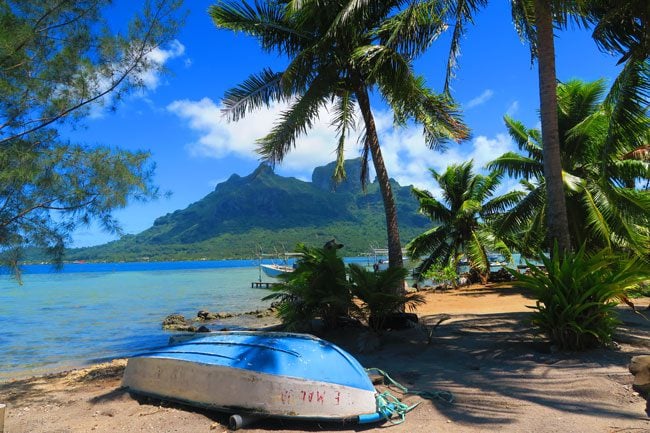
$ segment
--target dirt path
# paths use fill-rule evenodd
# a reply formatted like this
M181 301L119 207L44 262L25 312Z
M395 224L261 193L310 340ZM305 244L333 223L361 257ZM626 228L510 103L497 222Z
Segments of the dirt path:
M454 393L455 401L452 405L411 395L403 397L407 403L421 403L407 417L405 423L367 426L307 423L267 420L248 430L253 433L310 431L389 431L397 433L480 432L518 433L522 432L629 433L650 432L650 423L644 413L645 401L631 390L632 377L626 369L632 355L650 353L650 320L621 308L623 324L619 337L621 350L599 350L581 354L551 353L547 345L536 339L528 325L527 306L534 302L512 289L471 287L442 293L427 293L427 303L418 312L424 324L434 324L444 315L450 315L430 337L421 328L389 333L383 338L381 349L367 353L357 353L358 335L351 331L325 336L350 351L367 367L380 367L409 388L420 391L443 390ZM136 399L119 387L124 361L118 361L77 371L0 384L0 401L9 404L5 433L72 432L226 432L227 419L225 415L149 399Z

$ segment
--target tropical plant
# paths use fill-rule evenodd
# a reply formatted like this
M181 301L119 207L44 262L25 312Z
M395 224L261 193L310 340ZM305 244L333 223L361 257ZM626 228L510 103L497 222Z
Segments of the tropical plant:
M514 205L522 196L521 191L512 191L500 196L492 197L502 177L500 172L494 171L487 175L473 174L473 161L451 165L441 174L430 168L431 174L442 190L442 200L437 200L429 191L412 188L420 204L420 211L431 219L436 226L414 238L407 246L408 253L414 260L427 255L415 270L418 275L422 275L433 265L451 265L456 268L462 255L467 255L471 267L477 270L483 282L487 282L490 266L488 255L490 251L502 254L509 260L510 252L505 243L496 237L487 223L497 215Z
M313 319L321 318L327 328L336 328L340 316L348 316L349 310L352 306L352 297L347 283L345 267L342 258L337 255L338 250L334 249L308 247L303 244L298 244L295 251L302 254L294 271L280 276L282 283L274 285L272 289L275 293L265 297L264 300L277 300L278 315L289 330L303 330L311 328Z
M519 0L511 2L513 19L517 31L521 38L529 43L532 61L537 59L538 66L541 122L544 183L549 210L545 217L549 236L559 242L561 251L570 247L570 218L567 214L563 185L560 146L561 137L557 117L557 106L554 28L563 29L571 22L580 26L593 27L593 38L602 51L622 54L619 63L626 62L608 97L611 107L618 107L610 116L611 123L625 129L636 128L630 120L639 118L638 114L646 113L650 91L650 68L648 62L650 51L650 41L647 30L650 18L646 0L628 0L617 2L606 0L575 1L569 0L538 0L530 1ZM447 0L436 3L446 19L454 24L449 53L445 89L448 93L450 80L457 65L456 61L460 51L460 41L477 12L488 4L487 0ZM647 151L647 141L641 145Z
M333 104L334 124L339 137L336 147L337 160L336 179L344 178L343 154L346 137L355 126L356 119L355 106L360 110L365 132L362 142L363 167L360 180L365 183L368 177L368 155L372 157L385 208L390 267L402 267L402 257L395 204L387 171L383 159L368 92L376 88L393 110L396 125L403 125L410 119L422 125L426 144L432 148L441 147L448 139L459 140L468 138L468 130L459 118L455 105L447 96L435 94L426 87L423 77L413 74L413 62L446 27L429 6L414 2L402 7L402 2L380 2L358 8L359 2L270 1L251 3L235 1L223 2L210 7L209 12L217 27L246 33L258 39L263 50L288 56L289 64L282 73L265 69L226 93L223 101L225 114L234 122L253 110L277 102L289 103L290 107L281 114L279 121L268 135L258 140L258 151L265 160L273 164L281 162L296 144L297 138L311 127L323 107Z
M25 247L38 247L47 252L48 258L60 263L64 247L75 229L93 220L112 232L119 228L111 212L124 206L128 200L154 197L157 191L152 182L152 167L145 152L128 152L109 146L92 146L70 143L59 135L61 125L72 126L89 114L91 107L98 104L114 103L130 91L143 87L147 73L159 72L162 66L152 60L151 53L160 45L172 40L182 19L178 16L179 0L154 0L143 2L141 11L129 22L127 32L117 32L105 13L111 2L107 0L50 1L46 0L6 0L0 3L0 158L0 246L2 264L15 267Z
M532 60L537 60L539 77L540 110L542 122L545 184L549 201L552 205L547 215L547 223L551 236L558 241L561 251L569 248L570 239L562 185L556 105L556 71L555 66L554 27L565 27L569 20L579 16L579 2L563 0L556 1L538 0L529 1L517 0L511 2L513 21L517 32L521 38L529 43ZM454 23L448 58L444 92L449 94L449 86L457 65L457 60L460 53L460 43L468 24L473 24L475 15L488 4L488 0L443 0L434 2L420 0L421 4L435 9L442 19ZM584 19L578 17L577 22L584 23ZM360 4L365 2L354 2Z
M592 0L582 3L581 13L588 18L589 22L594 24L592 36L601 51L608 53L617 53L621 55L618 63L624 65L613 85L609 97L609 105L619 107L612 114L611 121L620 128L627 129L635 125L630 120L646 114L650 98L650 37L648 31L650 24L650 12L646 0L623 0L616 2L605 0ZM647 158L649 148L647 138L637 149L644 148ZM633 132L627 135L638 135Z
M512 270L515 280L512 285L532 292L537 300L533 314L533 324L561 350L581 350L610 343L618 322L614 309L618 300L626 296L628 292L649 279L650 271L647 264L637 257L627 258L606 249L590 254L583 246L576 252L560 253L556 245L550 258L540 254L538 259L544 266L540 267L529 263L530 275L522 274Z
M649 122L646 116L633 120L632 125L645 125L645 128L619 128L620 124L612 122L612 113L621 111L610 106L607 98L603 103L604 85L602 80L589 83L573 80L558 86L558 121L560 128L562 165L564 169L563 179L573 248L578 249L582 243L591 251L606 247L621 250L631 250L641 256L650 255L650 193L635 187L639 181L650 179L650 164L646 161L625 157L647 137ZM527 128L522 124L506 116L505 121L511 136L525 154L509 152L489 163L488 167L524 178L522 184L527 193L524 199L495 222L497 232L510 245L526 255L545 248L545 217L549 207L544 188L542 138L538 130Z
M458 276L457 267L452 264L443 265L437 264L433 264L422 276L423 279L431 279L434 283L438 283L442 284L443 288L448 288L449 284L454 288L456 288L458 284Z
M394 293L394 287L406 278L408 271L403 268L390 267L385 270L374 272L355 264L350 264L348 268L352 294L361 301L360 312L372 330L379 333L383 330L387 318L396 311L411 310L425 302L424 297L416 293Z

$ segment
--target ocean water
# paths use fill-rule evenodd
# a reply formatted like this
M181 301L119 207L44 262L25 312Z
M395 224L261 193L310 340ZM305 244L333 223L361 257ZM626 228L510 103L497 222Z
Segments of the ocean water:
M251 288L251 283L260 277L257 261L205 261L198 262L79 264L67 265L62 272L55 272L47 265L26 265L21 286L10 275L0 275L0 380L74 367L112 358L126 356L151 348L166 344L171 333L161 330L162 320L171 313L180 313L189 318L195 317L198 310L244 312L268 307L271 302L260 300L270 291Z

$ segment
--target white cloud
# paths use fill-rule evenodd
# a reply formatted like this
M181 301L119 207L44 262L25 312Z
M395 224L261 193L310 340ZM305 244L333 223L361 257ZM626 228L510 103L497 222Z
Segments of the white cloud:
M380 141L382 154L390 177L394 178L402 185L413 185L435 192L435 186L428 168L433 168L441 173L448 165L473 159L476 172L481 170L486 163L506 152L517 149L507 134L498 134L494 137L479 136L461 145L450 143L446 152L432 151L425 145L421 127L416 125L397 129L393 128L391 111L375 110L374 114ZM238 122L227 122L221 115L221 107L207 97L198 101L178 100L168 105L167 109L186 122L188 127L198 134L198 139L187 145L188 152L197 157L224 158L230 156L256 160L260 157L255 151L255 141L270 131L279 114L287 106L278 104L267 110L260 110L250 114ZM335 132L329 124L329 114L323 109L319 120L307 134L298 139L295 148L287 156L280 167L283 174L290 174L303 179L309 179L313 168L334 161L337 140ZM360 151L356 134L347 140L346 158L358 157Z
M513 117L518 111L519 109L519 101L515 100L507 107L506 111L506 115Z
M430 190L435 194L437 188L431 176L430 167L441 173L451 164L456 164L473 159L475 172L482 170L486 163L506 152L515 150L516 146L507 134L498 134L493 138L478 136L469 142L461 144L450 143L445 152L433 151L426 146L419 127L415 126L403 129L381 132L380 139L383 154L389 175L394 178L402 185L411 185Z
M160 84L161 77L158 69L163 66L170 60L184 55L185 51L185 47L179 40L173 40L169 45L167 49L156 47L146 55L147 60L154 66L141 74L137 77L142 80L146 89L155 90Z
M485 103L490 99L491 99L494 94L494 93L491 89L487 89L484 91L478 96L472 99L464 105L465 109L470 109L477 106L481 105Z
M288 104L275 104L269 109L255 111L237 122L228 122L221 114L221 107L209 98L204 98L198 101L177 100L167 106L168 110L187 122L189 128L198 133L199 137L197 141L187 144L187 148L191 155L199 157L209 157L218 159L232 155L248 159L258 160L255 141L269 133L282 111L288 108ZM310 172L315 167L333 161L337 144L336 132L330 125L330 115L324 108L320 113L320 118L308 132L297 139L295 148L288 154L282 163L283 170L295 173ZM359 154L355 136L347 138L346 159L355 157Z
M184 55L185 47L179 40L173 40L166 49L156 47L145 56L150 67L145 71L139 73L129 77L132 82L141 82L145 88L135 93L133 97L142 98L146 98L147 92L156 89L161 83L161 68L170 60ZM114 97L113 93L108 93L90 106L89 118L100 118L104 116L107 107L110 107L114 102ZM115 77L111 74L106 76L97 74L89 77L89 85L91 85L96 89L96 93L100 93L110 88L113 84ZM119 76L125 65L116 65L110 69L114 75Z

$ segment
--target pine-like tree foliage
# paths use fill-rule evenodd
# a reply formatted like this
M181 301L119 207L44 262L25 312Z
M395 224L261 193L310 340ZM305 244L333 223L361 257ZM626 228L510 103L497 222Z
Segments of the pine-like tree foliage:
M0 2L0 144L0 250L5 264L15 268L23 246L47 247L56 262L60 262L64 246L75 228L96 219L108 230L119 229L111 215L112 210L125 206L129 199L146 199L156 195L156 189L151 182L152 166L146 152L126 152L107 146L88 146L69 143L59 136L61 125L73 126L97 104L114 104L127 93L144 85L144 73L161 68L148 54L158 46L170 40L177 30L179 0L154 0L145 2L139 14L119 32L110 27L103 14L111 2L107 0L54 1L42 0Z

